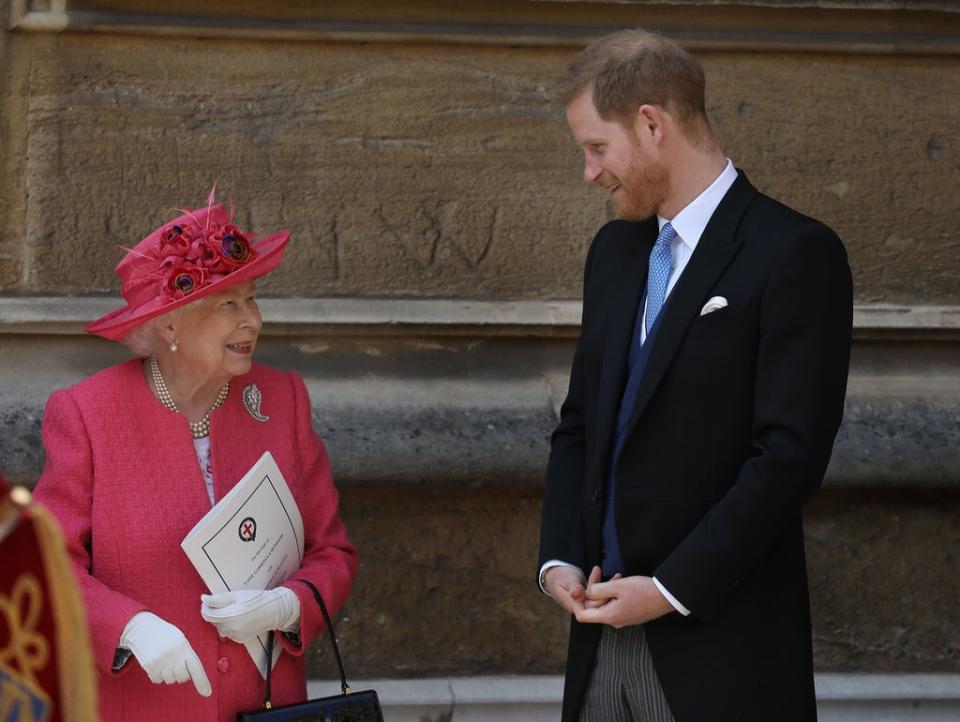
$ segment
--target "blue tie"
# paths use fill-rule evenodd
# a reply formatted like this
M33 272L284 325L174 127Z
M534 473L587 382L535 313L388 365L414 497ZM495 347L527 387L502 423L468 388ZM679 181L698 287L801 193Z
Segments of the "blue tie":
M669 221L661 229L654 246L650 253L648 265L647 291L646 332L648 336L662 308L665 299L672 266L671 243L677 234Z

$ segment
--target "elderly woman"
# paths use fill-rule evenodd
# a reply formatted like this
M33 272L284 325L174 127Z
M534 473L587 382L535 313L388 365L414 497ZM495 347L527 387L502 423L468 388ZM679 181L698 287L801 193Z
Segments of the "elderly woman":
M114 366L50 397L42 426L47 463L34 495L54 512L62 525L86 605L99 682L102 720L234 721L237 712L258 709L265 683L242 643L273 629L283 651L272 672L273 704L282 705L306 699L304 651L324 627L321 613L306 580L318 588L331 612L344 604L356 572L357 556L338 514L338 500L324 446L311 427L311 404L300 376L252 363L262 323L255 296L255 280L273 270L282 259L290 232L279 232L253 244L211 194L206 208L184 214L154 231L128 252L117 268L126 305L89 325L86 331L127 343L139 358ZM210 595L179 545L187 533L266 451L271 451L304 517L304 563L292 577L272 590Z

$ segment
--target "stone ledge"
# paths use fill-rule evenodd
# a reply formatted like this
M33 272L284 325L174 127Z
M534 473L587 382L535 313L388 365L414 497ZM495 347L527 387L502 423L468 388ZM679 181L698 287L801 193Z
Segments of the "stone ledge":
M557 420L552 389L541 379L464 380L460 383L422 379L386 379L360 375L353 383L332 381L312 375L304 375L314 404L314 426L329 450L339 484L450 484L465 486L535 487L541 485L549 449L549 438ZM832 489L960 490L960 450L954 442L960 432L960 418L956 413L958 394L937 399L850 397L823 486ZM18 383L17 396L0 393L0 423L8 432L0 436L0 465L13 480L32 484L42 469L43 453L40 441L40 426L45 400L52 389L67 385L68 380L47 382L23 377L23 372L0 377L0 383Z
M574 302L489 302L456 300L268 299L263 304L268 323L256 356L266 365L298 371L307 383L314 406L314 425L329 447L340 484L439 484L535 487L541 483L552 433L565 392L581 304ZM845 415L824 484L833 489L960 490L960 448L954 442L960 432L960 365L955 345L960 336L957 307L858 306L855 319L859 339L854 345ZM0 334L4 351L0 374L0 464L14 480L31 484L43 468L40 425L45 399L52 392L129 356L124 348L81 333L85 322L117 305L115 299L0 297Z
M386 717L393 722L418 722L440 720L455 722L551 722L559 718L563 679L558 676L515 676L414 679L406 680L388 679L352 681L353 690L376 688ZM960 675L939 674L853 674L824 673L816 675L816 686L820 722L873 722L908 719L912 722L947 722L960 718ZM336 682L312 680L308 683L308 696L315 697L338 694L339 688Z
M855 331L862 333L876 331L907 330L913 331L960 330L960 306L928 305L864 304L855 304L853 324Z
M106 9L90 2L19 0L13 3L10 28L24 32L70 32L132 34L152 36L249 38L264 41L435 43L535 47L579 47L608 32L642 23L650 29L666 31L693 50L719 51L868 53L902 55L957 55L960 49L954 29L957 10L947 2L927 0L921 4L884 0L865 2L831 0L809 3L769 0L739 0L732 2L635 0L631 3L590 0L568 0L562 3L524 2L502 3L469 2L446 8L444 3L407 2L400 8L385 2L356 3L358 8L327 2L305 10L292 1L273 3L270 12L253 12L243 3L223 3L223 9L209 8L202 14L172 2L145 11L141 2L114 2ZM728 21L732 8L724 5L736 5L738 22L732 27Z
M265 321L264 334L270 336L324 334L348 335L359 333L381 335L471 335L578 336L582 304L574 300L534 301L492 301L456 299L322 298L265 298L260 302ZM115 297L0 296L0 333L68 335L83 334L83 325L119 306ZM854 334L856 338L929 338L960 339L960 306L934 305L857 304L854 309Z
M579 330L581 303L577 301L478 301L463 299L317 298L260 299L265 324L264 335L307 335L321 332L350 334L355 332L398 334L466 334L576 335ZM83 334L83 325L119 306L116 297L0 296L0 333L37 334Z

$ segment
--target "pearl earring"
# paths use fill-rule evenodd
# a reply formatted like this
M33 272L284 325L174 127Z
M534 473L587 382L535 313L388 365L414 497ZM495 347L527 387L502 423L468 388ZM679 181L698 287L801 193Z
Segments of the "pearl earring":
M174 353L178 351L178 345L176 341L175 341L170 344L170 351Z

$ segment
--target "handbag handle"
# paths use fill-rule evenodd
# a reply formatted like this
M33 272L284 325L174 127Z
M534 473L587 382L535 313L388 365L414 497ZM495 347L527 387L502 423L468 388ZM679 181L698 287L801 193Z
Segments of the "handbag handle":
M328 634L337 665L341 681L341 689L343 694L350 694L351 690L347 682L337 641L331 619L321 595L316 586L310 581L303 579L297 580L308 586L312 591L321 610L328 632Z
M326 625L340 676L342 695L350 694L351 690L347 682L344 669L331 619L318 588L311 582L304 579L295 579L310 588L320 608ZM267 649L267 668L265 684L265 696L263 705L265 709L271 709L271 681L274 641L275 633L271 630L268 638Z

